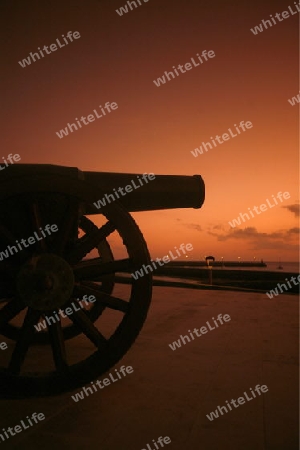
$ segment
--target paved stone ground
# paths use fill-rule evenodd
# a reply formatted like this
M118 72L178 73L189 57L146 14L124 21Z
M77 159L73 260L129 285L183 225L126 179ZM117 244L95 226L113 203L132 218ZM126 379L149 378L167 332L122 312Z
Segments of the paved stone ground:
M132 366L134 370L132 374L76 403L71 398L72 393L50 398L1 401L0 429L15 425L35 411L44 413L47 419L0 444L2 448L21 449L63 449L140 450L160 436L169 436L172 442L164 447L171 450L298 450L298 300L296 296L281 295L272 301L263 294L201 291L179 288L155 287L151 309L146 323L137 341L116 368L123 364ZM174 351L167 346L191 329L200 327L220 313L230 314L231 321ZM268 386L269 391L211 422L205 416L229 400L238 398L258 384Z

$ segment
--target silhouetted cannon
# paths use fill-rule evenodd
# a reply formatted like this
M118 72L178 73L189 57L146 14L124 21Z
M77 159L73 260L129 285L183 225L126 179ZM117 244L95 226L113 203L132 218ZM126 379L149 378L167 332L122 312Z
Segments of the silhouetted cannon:
M51 395L74 389L89 382L108 370L120 360L131 346L138 335L146 318L151 299L152 281L151 272L137 279L130 277L129 298L125 300L113 292L116 274L121 273L125 276L152 261L142 234L128 211L144 211L174 208L200 208L204 200L204 183L200 176L146 175L92 172L83 172L75 168L47 165L10 165L0 173L0 333L10 339L8 343L9 364L0 370L0 390L3 396L30 396ZM82 360L74 350L66 351L66 341L82 333L90 344L81 345L79 354L88 353ZM28 357L28 353L34 354L39 350L35 344L46 345L47 350L39 354L39 360ZM115 257L112 250L116 246Z

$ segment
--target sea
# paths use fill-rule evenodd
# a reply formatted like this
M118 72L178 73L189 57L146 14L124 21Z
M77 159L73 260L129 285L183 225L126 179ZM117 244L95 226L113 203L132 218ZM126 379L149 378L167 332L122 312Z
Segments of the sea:
M263 261L267 264L267 267L222 267L217 267L217 269L234 271L232 270L242 270L259 271L266 272L264 271L279 272L295 273L299 274L300 272L299 262L281 262L280 264L282 268L283 269L278 269L280 263L272 261L274 262Z
M267 267L258 267L254 268L250 267L248 268L244 268L244 270L257 270L261 271L284 272L295 273L299 274L300 272L299 263L297 262L281 262L280 264L277 262L270 262L264 261L267 265ZM278 269L279 265L281 265L282 269ZM237 270L239 270L238 267Z

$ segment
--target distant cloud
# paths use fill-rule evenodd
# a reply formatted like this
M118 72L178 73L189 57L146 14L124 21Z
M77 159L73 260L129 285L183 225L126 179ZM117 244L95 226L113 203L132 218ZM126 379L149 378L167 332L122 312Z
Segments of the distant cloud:
M206 231L210 234L217 236L219 235L213 230L216 230L226 232L226 230L229 228L223 224L225 223L216 223L218 224L213 223L209 223L208 228L207 226Z
M288 209L291 213L295 214L295 217L299 217L300 215L300 204L290 204L292 205L282 206L282 208Z
M290 229L287 231L287 232L291 234L299 234L300 232L300 228L295 227Z
M201 231L203 230L201 226L199 224L189 223L185 223L187 224L182 224L187 228L194 229L200 232Z
M253 227L248 227L244 229L238 229L230 230L229 233L225 234L221 234L213 232L207 232L211 235L216 237L220 241L225 241L229 239L243 239L243 240L255 237L256 239L259 234L255 228Z
M298 246L292 242L296 234L299 234L299 228L295 227L287 230L280 230L272 233L258 232L256 228L252 227L248 227L244 229L237 229L231 230L227 233L223 234L212 232L207 232L211 235L217 238L218 241L226 241L230 239L241 240L248 241L252 249L286 249L296 249Z
M220 224L219 225L215 225L214 224L213 229L218 230L226 231L225 230L224 225Z

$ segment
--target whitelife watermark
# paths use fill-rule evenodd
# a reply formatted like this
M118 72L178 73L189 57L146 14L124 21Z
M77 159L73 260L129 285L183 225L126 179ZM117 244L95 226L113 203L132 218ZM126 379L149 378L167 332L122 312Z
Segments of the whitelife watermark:
M7 343L3 341L3 342L0 343L0 349L2 350L6 350L8 347Z
M59 312L53 311L54 316L44 316L45 320L38 322L38 324L34 325L35 328L38 332L44 329L46 329L47 325L56 324L54 323L60 322L60 317L65 318L66 318L74 313L74 312L79 311L92 303L96 302L96 297L92 295L88 296L84 294L82 301L78 299L76 299L80 302L72 302L70 307L67 307L64 312L60 309L57 311ZM79 309L78 307L78 303L80 307ZM85 302L85 306L84 303L83 302Z
M139 0L135 0L137 1L127 1L127 5L123 5L125 6L118 8L120 9L114 10L119 14L117 15L121 16L124 14L129 12L128 7L129 6L131 11L132 10L133 10L132 4L136 8L138 8L137 2L141 7L144 4ZM143 3L147 3L150 0L142 0L145 2Z
M109 373L107 377L102 380L98 380L94 383L94 382L89 383L93 386L89 387L85 387L79 392L74 395L74 397L72 394L71 398L76 402L85 398L85 396L89 396L89 394L93 394L94 392L98 392L98 387L97 389L96 384L100 389L101 390L110 385L112 380L113 384L114 383L123 378L128 374L129 374L133 373L133 369L132 366L127 366L126 368L123 364L119 369L120 370L115 369L116 375L118 377L114 378L115 374Z
M300 103L300 90L299 93L297 96L298 97L292 97L292 99L288 99L288 102L292 105L290 106L294 106L296 103Z
M177 68L173 65L174 72L170 71L170 72L165 71L163 75L155 80L153 80L153 83L158 87L170 80L175 78L174 71L177 77L181 74L185 73L190 70L194 67L201 66L199 65L204 63L203 62L202 57L207 62L209 57L210 59L215 57L215 53L211 50L207 52L206 50L202 50L201 57L198 52L197 54L197 58L200 63L197 63L194 58L190 58L190 59L192 63L188 62L183 65L178 65ZM172 78L169 78L171 74ZM179 70L180 72L177 71Z
M93 114L89 114L88 116L83 116L78 120L77 116L75 119L77 122L78 126L74 123L67 123L67 127L66 127L58 132L56 132L56 135L61 139L64 137L69 135L69 129L73 134L73 131L77 131L78 127L82 128L80 121L85 125L89 125L89 123L94 122L95 118ZM102 105L98 106L105 117L106 114L104 110L104 107L109 113L113 112L110 110L115 110L119 107L118 106L116 102L109 103L111 102L106 102L103 109ZM96 110L94 108L93 112L94 112L97 119L102 118L103 116L98 114ZM86 121L87 118L87 123Z
M26 416L26 419L20 421L20 426L19 424L14 426L15 427L9 427L6 429L1 429L3 430L0 434L0 438L3 442L10 438L11 436L15 436L16 434L21 432L24 430L28 429L41 421L45 419L45 415L42 413L38 413L34 412L31 416L32 417ZM31 422L33 421L34 423Z
M222 144L226 141L241 134L239 127L241 128L243 132L247 131L247 129L249 129L253 128L253 126L252 122L248 121L247 122L241 121L239 125L234 124L235 130L236 130L238 134L234 134L231 129L231 128L228 129L229 133L223 133L222 136L216 135L215 138L211 137L210 138L215 148L217 145L215 141L216 140L218 144ZM213 148L210 142L202 142L202 145L198 148L191 150L192 155L196 158L199 154L203 154L203 148L207 153L209 146L209 150Z
M79 31L74 31L76 32L69 31L67 34L67 38L63 35L62 36L65 43L66 44L61 44L60 39L56 39L56 43L59 45L54 44L49 45L51 46L44 46L43 49L46 54L50 54L55 51L59 48L61 48L69 44L68 40L67 39L68 38L70 42L73 42L73 37L74 39L78 39L81 37ZM29 56L21 61L18 61L22 68L24 68L30 65L31 63L31 59L34 63L36 60L35 58L41 59L40 54L41 55L43 59L45 56L42 50L41 50L39 46L38 48L40 55L37 53L34 53L30 52ZM50 51L48 51L48 48L50 48Z
M232 399L230 402L226 401L225 400L226 406L218 406L216 410L205 416L211 421L219 417L219 412L223 415L225 410L225 413L227 413L232 410L232 408L229 403L233 405L236 409L237 408L241 405L245 404L245 399L246 398L247 401L250 401L257 397L251 387L250 389L252 396L253 397L248 398L247 392L244 392L245 397L241 396L236 400ZM259 386L261 385L257 385L254 389L257 393L259 396L263 393L269 392L268 391L268 387L265 385ZM237 402L238 404L235 403Z
M128 193L132 192L134 187L134 189L136 189L144 185L143 181L141 180L139 176L137 176L137 181L138 181L140 185L136 185L134 181L135 180L131 180L131 184L129 184L124 187L119 187L118 189L113 188L114 194L113 193L109 194L105 194L105 196L101 199L96 202L94 202L94 204L99 210L102 206L106 206L106 201L111 204L111 201L116 201L115 195L118 199L120 198L119 193L118 195L117 190L120 192L122 196L124 196ZM142 174L142 178L147 185L150 179L150 181L151 181L155 179L155 175L152 173L147 174L147 173ZM125 190L125 193L122 191ZM112 198L112 200L109 199ZM148 178L149 180L146 179Z
M47 237L47 235L41 227L39 229L43 237L40 237L37 232L34 232L34 237L32 236L28 238L27 237L28 245L26 244L26 240L21 238L20 243L17 239L15 243L18 247L17 249L17 247L13 245L11 246L7 246L6 250L0 252L0 261L4 260L3 259L15 254L19 251L29 247L29 245L34 245L37 241L41 241L42 239ZM52 233L57 232L58 228L56 224L51 225L47 224L44 228L47 232L49 237ZM24 248L21 248L23 244Z
M169 444L171 443L171 439L167 436L163 438L161 435L156 441L153 438L152 441L154 444L154 448L151 447L150 444L146 444L146 447L148 447L141 450L159 450L159 449L164 447L164 444ZM160 448L159 446L158 444L160 444Z
M265 294L271 299L275 296L278 296L281 293L283 293L282 286L284 286L285 290L286 291L287 291L293 287L289 281L288 278L285 278L287 285L284 283L280 284L279 282L277 285L278 286L273 289L275 290L271 290ZM290 280L294 283L294 287L295 286L299 285L300 281L300 275L298 275L297 278L293 276L291 276ZM280 289L280 293L278 291L277 287ZM296 281L297 279L298 281L298 282ZM288 288L287 286L288 284Z
M169 344L169 347L174 351L178 348L182 347L181 346L181 341L184 345L188 342L191 342L191 338L193 340L195 339L194 335L195 333L195 336L200 337L208 332L208 330L211 331L219 327L219 325L224 325L223 320L224 322L228 322L232 319L231 318L229 314L219 314L216 320L213 316L212 319L216 327L211 327L211 326L208 320L206 323L207 327L206 326L202 326L199 330L195 327L193 331L189 330L188 330L190 337L187 335L183 335L185 336L180 335L180 339L179 339L171 344ZM218 323L217 321L219 321L219 324ZM187 340L187 342L184 341Z
M241 225L241 218L244 222L247 220L245 219L250 220L249 214L254 218L255 217L253 213L254 210L257 215L260 215L262 211L263 212L267 211L268 209L267 205L264 203L259 206L260 207L254 206L252 212L250 208L248 208L249 212L250 213L239 213L240 218L239 216L238 218L228 222L231 227L234 228L239 225ZM281 204L283 201L282 197L286 200L290 198L290 195L288 191L285 191L283 194L280 190L280 192L278 192L276 197L280 200ZM278 203L274 195L272 195L275 204L271 204L267 198L266 201L270 209L278 205ZM246 219L245 218L246 215Z
M261 21L261 25L255 26L254 29L250 29L254 35L256 35L260 32L262 32L269 27L272 27L272 21L275 26L279 21L280 23L281 22L286 19L300 12L300 3L298 3L294 2L296 10L297 11L293 10L291 6L287 6L289 11L284 11L281 13L276 13L274 18L272 14L270 14L271 20L267 19L268 20L263 20ZM278 21L276 23L276 18ZM281 14L282 18L280 16Z
M15 154L13 155L10 153L6 158L2 157L2 158L4 161L5 166L3 168L1 164L0 165L0 170L4 170L7 166L8 168L9 163L11 164L14 164L14 160L16 162L20 161L21 158L19 154ZM9 162L8 164L7 159Z
M187 251L192 251L193 247L191 243L185 244L183 243L179 246L180 250L175 246L174 248L178 256L177 256L173 255L172 251L169 251L169 254L164 256L163 258L156 258L155 262L157 262L159 266L163 266L163 265L168 263L171 259L174 260L183 255L181 255L180 251L184 254L185 256L186 252L184 248L185 247ZM144 275L149 273L149 271L153 272L153 268L157 269L156 263L152 260L151 259L151 264L147 265L143 264L142 268L138 270L133 274L132 272L131 275L136 281L139 277L145 276ZM163 262L160 261L162 260Z

